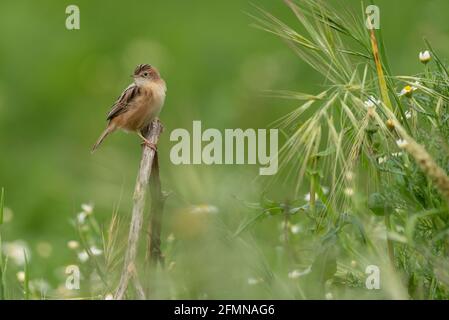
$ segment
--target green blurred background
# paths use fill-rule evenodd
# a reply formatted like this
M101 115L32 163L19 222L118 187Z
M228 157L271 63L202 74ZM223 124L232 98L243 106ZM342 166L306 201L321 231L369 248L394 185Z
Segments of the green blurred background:
M218 208L222 219L232 225L232 215L238 206L232 198L257 199L265 183L257 175L258 166L175 166L169 162L169 134L173 129L182 127L191 130L192 120L202 120L203 127L226 128L266 128L272 122L297 106L298 102L267 97L263 91L283 89L317 93L326 82L295 56L283 42L275 36L252 27L254 21L248 14L257 14L254 4L272 13L291 26L298 27L294 16L282 1L208 0L176 1L3 1L0 5L0 185L5 188L9 220L2 228L3 241L24 240L31 249L32 275L56 282L55 269L74 260L66 246L67 241L77 236L70 222L79 211L82 203L94 203L96 216L102 224L109 222L114 206L119 205L119 212L126 222L130 215L132 194L141 151L137 135L120 133L113 134L93 156L89 149L106 125L105 116L118 95L130 82L129 75L137 64L149 63L158 67L168 86L167 98L161 117L166 129L159 147L163 188L174 192L167 204L167 219L181 207L199 204L211 204ZM418 0L390 1L376 1L381 10L381 25L393 73L410 75L423 70L416 56L424 47L422 37L426 36L443 58L449 56L447 15L449 2L445 0L422 1ZM71 4L79 5L82 24L80 30L66 30L65 25L65 8ZM274 197L279 197L292 186L279 183L271 186ZM361 12L361 1L355 0L335 2ZM43 243L52 248L50 254L39 255L37 247ZM267 233L267 241L275 243L278 239Z

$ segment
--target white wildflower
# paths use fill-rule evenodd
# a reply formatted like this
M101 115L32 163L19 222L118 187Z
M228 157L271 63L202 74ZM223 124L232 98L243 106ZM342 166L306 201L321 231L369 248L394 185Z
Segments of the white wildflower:
M111 293L107 293L109 294L106 294L104 300L113 300L114 299L112 294Z
M73 250L78 249L80 245L78 241L73 240L69 240L67 244L68 248Z
M304 196L304 200L306 201L310 201L311 195L310 197L310 193L308 193ZM318 194L315 193L315 199L318 198Z
M407 110L405 113L405 115L406 119L410 119L412 116L412 114L410 110Z
M24 271L20 271L16 273L16 276L19 282L24 282L25 280L25 276L26 276Z
M89 249L92 254L92 255L97 256L102 254L103 252L102 250L97 248L98 247L92 246L91 245L90 249Z
M380 104L380 100L379 100L372 96L371 96L367 99L369 100L364 101L364 106L369 109L370 108L375 108L376 106L376 105Z
M87 214L83 211L79 213L78 213L77 217L77 221L79 224L83 224L86 220Z
M9 242L4 243L3 247L3 251L5 255L13 261L16 265L20 266L25 264L25 255L26 253L26 258L29 262L31 258L31 253L29 247L24 241L18 240L17 241Z
M295 279L300 277L301 273L300 271L295 269L295 270L292 271L288 273L288 277L291 279Z
M407 141L403 139L400 139L396 141L396 145L397 144L399 148L403 149L404 148L408 145L408 142Z
M298 234L301 230L301 226L298 224L294 224L296 225L292 225L290 228L291 232L294 234Z
M262 283L262 279L258 278L260 279L258 279L251 277L247 279L248 286L249 285L256 285L260 283L261 281Z
M352 196L354 195L354 191L353 188L348 188L350 187L344 189L344 194L347 196Z
M333 294L329 292L325 294L325 299L328 300L333 300Z
M88 215L93 213L93 205L91 204L82 204L81 207L83 211L84 212Z
M415 86L406 85L401 91L399 94L399 96L402 96L411 97L414 91L416 91L418 88ZM420 83L416 83L417 85Z
M419 55L419 59L422 63L427 64L431 59L431 53L427 50L423 52L420 52Z
M387 156L383 156L385 157L379 157L377 160L379 165L380 164L384 163L388 160Z
M89 259L89 255L88 255L87 251L84 250L78 253L78 258L81 262L85 262Z

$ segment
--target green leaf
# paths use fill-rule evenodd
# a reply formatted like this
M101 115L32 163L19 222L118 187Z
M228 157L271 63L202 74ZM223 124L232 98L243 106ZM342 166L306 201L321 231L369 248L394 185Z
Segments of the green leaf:
M385 215L385 202L386 202L385 198L382 194L378 193L371 193L368 199L368 208L375 214L379 216L381 216Z

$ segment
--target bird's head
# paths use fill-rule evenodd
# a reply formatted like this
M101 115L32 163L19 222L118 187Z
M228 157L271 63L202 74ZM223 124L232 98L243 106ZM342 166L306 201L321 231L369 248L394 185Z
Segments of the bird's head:
M160 75L157 69L154 67L148 64L141 64L136 67L132 76L136 85L141 86L145 85L149 83L160 79Z

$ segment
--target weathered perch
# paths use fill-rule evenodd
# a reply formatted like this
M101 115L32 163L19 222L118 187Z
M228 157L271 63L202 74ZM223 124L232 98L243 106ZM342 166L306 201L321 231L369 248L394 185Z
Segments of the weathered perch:
M154 162L157 164L157 155L156 151L145 145L144 146L134 193L132 214L128 239L128 243L126 251L124 264L119 283L114 298L120 300L124 298L130 279L132 278L140 299L144 298L137 275L137 269L135 263L137 253L139 237L143 222L146 194ZM157 145L161 133L163 129L162 123L158 119L154 119L150 125L148 130L144 135L153 145Z
M151 204L151 210L150 219L147 232L148 232L147 244L146 261L155 266L158 262L164 267L164 257L160 248L161 242L161 237L162 219L165 201L169 193L162 192L159 171L159 163L157 154L153 162L152 173L150 180Z

